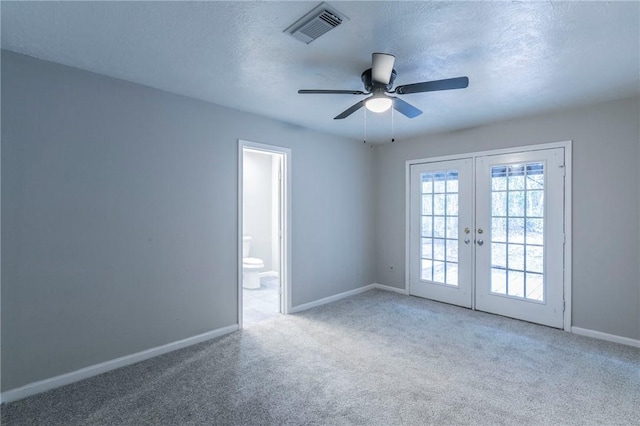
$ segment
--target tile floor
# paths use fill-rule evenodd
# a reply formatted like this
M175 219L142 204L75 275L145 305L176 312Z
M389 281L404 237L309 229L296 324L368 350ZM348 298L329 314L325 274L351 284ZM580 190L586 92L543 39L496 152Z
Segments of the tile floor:
M243 326L249 325L255 323L280 315L279 308L279 296L278 292L279 282L279 278L269 277L261 277L261 287L258 289L243 289Z

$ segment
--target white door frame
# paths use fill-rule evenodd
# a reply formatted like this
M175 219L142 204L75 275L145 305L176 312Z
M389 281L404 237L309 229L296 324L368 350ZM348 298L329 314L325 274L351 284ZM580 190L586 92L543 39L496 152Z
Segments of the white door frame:
M243 212L243 148L249 148L269 153L281 154L283 159L282 176L282 196L280 202L281 217L280 224L282 231L280 249L280 277L282 292L280 296L280 301L282 308L282 314L289 314L292 308L291 301L291 190L291 149L274 145L270 145L238 139L238 233L237 237L238 275L238 325L241 330L243 326L243 294L242 277L243 273L242 264Z
M565 156L565 182L564 205L564 230L565 234L564 257L564 301L563 330L571 332L572 288L572 224L571 220L572 216L572 140L558 142L523 146L443 156L436 157L407 160L405 166L405 293L408 294L410 283L410 257L411 249L410 245L411 225L411 202L410 198L411 194L410 182L411 174L411 165L415 164L462 159L472 157L475 164L475 158L483 156L494 155L559 148L564 148ZM475 290L475 276L471 287ZM475 311L475 293L473 299L473 308ZM475 187L474 189L474 212L475 210Z

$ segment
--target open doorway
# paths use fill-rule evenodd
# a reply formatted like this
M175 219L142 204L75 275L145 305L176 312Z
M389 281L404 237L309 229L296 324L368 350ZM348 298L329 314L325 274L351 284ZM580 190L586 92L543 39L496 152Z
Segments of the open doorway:
M239 152L240 159L239 200L240 207L239 228L239 326L257 323L287 312L289 308L287 223L289 150L278 147L244 141L240 141Z

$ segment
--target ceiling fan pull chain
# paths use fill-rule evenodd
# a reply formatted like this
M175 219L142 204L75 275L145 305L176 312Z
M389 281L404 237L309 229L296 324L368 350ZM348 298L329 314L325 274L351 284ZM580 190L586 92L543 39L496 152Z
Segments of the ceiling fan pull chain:
M367 110L368 109L364 108L364 138L363 143L366 143L367 133Z
M391 141L392 143L395 142L394 133L394 108L391 108Z

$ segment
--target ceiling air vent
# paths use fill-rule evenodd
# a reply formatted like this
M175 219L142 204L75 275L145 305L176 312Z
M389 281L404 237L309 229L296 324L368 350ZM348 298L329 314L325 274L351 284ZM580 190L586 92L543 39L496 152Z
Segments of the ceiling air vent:
M321 4L308 13L285 30L295 38L307 44L308 44L327 32L341 24L343 20L348 18L325 3Z

